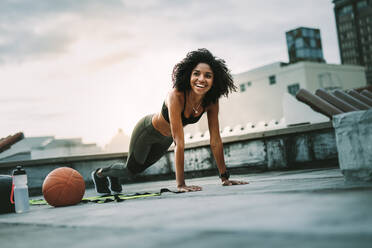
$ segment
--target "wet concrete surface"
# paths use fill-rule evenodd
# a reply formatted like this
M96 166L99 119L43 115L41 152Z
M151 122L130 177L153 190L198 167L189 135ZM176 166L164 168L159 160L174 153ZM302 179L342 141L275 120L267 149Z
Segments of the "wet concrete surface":
M233 175L232 178L249 181L248 185L225 187L221 186L218 177L206 177L187 180L187 184L200 185L204 191L180 194L166 193L159 196L100 204L94 203L83 203L73 206L56 208L49 206L31 206L30 212L22 214L0 214L0 243L2 248L13 247L168 247L334 247L372 247L372 184L346 183L339 169L329 169L317 169L269 172L253 174ZM165 187L175 190L174 180L123 185L125 192L129 194L140 192L156 192ZM88 189L85 196L96 195L92 189Z

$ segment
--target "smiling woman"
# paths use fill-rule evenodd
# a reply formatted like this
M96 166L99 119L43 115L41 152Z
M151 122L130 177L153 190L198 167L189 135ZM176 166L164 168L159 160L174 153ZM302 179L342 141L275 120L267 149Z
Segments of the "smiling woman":
M201 190L200 186L187 186L184 179L184 126L198 122L202 115L207 112L210 137L210 145L217 164L223 186L246 184L246 182L229 180L229 174L225 164L222 141L220 137L218 115L219 106L218 99L222 96L226 96L232 91L237 91L231 75L224 60L216 58L206 49L200 49L188 53L186 57L174 67L172 76L173 88L167 95L160 113L146 116L139 121L133 131L130 143L127 164L117 163L105 168L100 168L92 172L92 178L98 193L107 194L114 192L121 192L122 188L118 178L122 176L131 176L142 172L160 159L168 150L171 144L175 142L175 157L176 179L178 190L184 192Z

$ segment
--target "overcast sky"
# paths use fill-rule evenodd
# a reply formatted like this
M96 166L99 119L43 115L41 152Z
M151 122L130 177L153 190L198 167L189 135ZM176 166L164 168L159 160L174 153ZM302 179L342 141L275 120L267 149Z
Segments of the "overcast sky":
M171 74L173 66L189 51L204 47L225 60L233 74L278 61L288 62L285 32L300 26L320 28L325 59L329 63L340 63L332 0L326 0L166 0L79 0L0 0L0 138L23 130L26 137L35 136L54 135L58 138L82 137L84 142L94 142L102 146L110 141L120 127L129 135L135 124L142 116L159 111L165 97L171 86Z

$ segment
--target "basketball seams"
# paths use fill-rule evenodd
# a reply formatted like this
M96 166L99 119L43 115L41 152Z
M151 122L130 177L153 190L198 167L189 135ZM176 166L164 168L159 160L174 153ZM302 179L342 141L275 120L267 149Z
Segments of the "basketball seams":
M62 182L58 183L57 183L50 186L49 185L43 186L43 188L47 188L47 190L45 190L45 192L47 192L52 189L53 189L58 186L63 186L66 184ZM44 189L43 191L44 193Z
M43 190L43 193L44 197L47 202L49 201L53 201L53 202L57 200L55 199L59 199L58 198L60 194L59 193L57 197L54 195L57 193L51 194L56 191L56 189L60 188L62 185L62 187L66 185L62 183L58 183L58 184L53 185L47 188L47 190ZM57 192L58 194L58 189Z
M64 197L66 196L64 195L66 190L66 189L70 188L67 186L71 186L70 185L71 178L74 172L72 171L71 171L69 176L68 179L67 181L66 179L66 186L64 187L63 188L59 195L57 199L57 202L61 203L61 199L59 198ZM65 205L66 202L63 198L63 202L64 204L62 205ZM67 202L67 204L72 204L69 202L72 200L70 199L69 199L70 201Z

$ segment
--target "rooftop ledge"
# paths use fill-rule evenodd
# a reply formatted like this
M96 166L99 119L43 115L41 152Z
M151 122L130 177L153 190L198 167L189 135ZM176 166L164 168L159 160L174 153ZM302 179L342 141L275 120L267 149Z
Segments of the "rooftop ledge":
M333 129L331 122L324 122L322 123L297 125L295 126L278 129L235 135L223 137L222 138L224 144L230 143L234 143L239 142L279 136L298 133L304 133L318 130L327 129ZM35 160L19 161L6 162L0 163L0 168L11 168L17 165L21 165L25 167L38 165L61 164L71 163L73 162L109 160L114 159L122 159L127 157L127 152L120 153L112 153L94 154L73 156L59 157L39 159ZM209 145L209 139L205 139L207 140L203 140L185 144L185 149L188 149L200 147L204 147ZM170 151L173 151L174 147L170 147Z
M307 124L301 124L294 126L284 128L262 131L236 135L230 136L222 137L223 143L232 143L242 141L258 139L267 137L271 137L285 135L289 134L309 132L317 130L333 128L331 122L324 122L322 123L311 124L305 123ZM196 142L190 143L185 144L186 149L188 148L192 148L209 145L209 140L204 140Z

